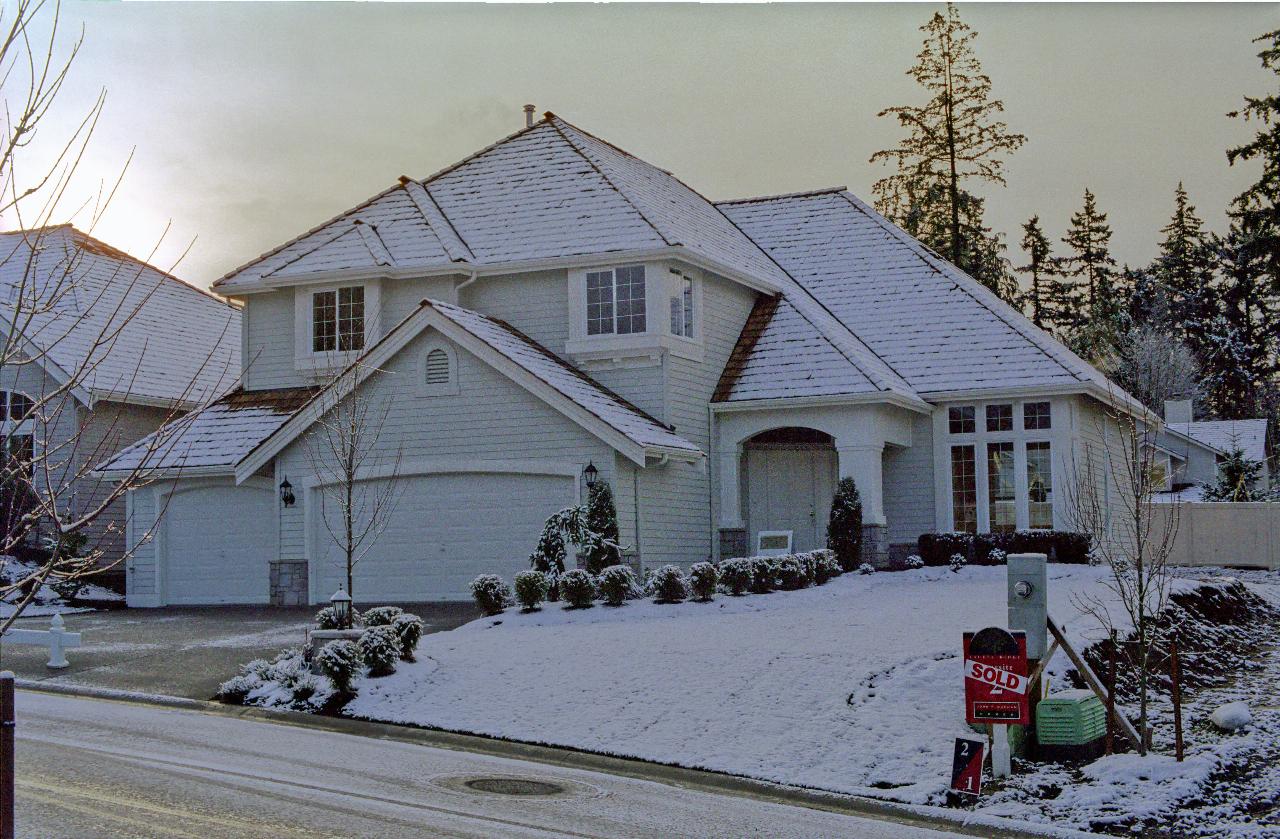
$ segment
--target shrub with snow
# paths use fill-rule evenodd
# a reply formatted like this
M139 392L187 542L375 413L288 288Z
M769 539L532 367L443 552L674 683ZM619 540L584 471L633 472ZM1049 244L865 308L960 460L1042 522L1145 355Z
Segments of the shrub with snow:
M777 588L775 563L772 557L753 557L748 560L750 564L752 577L751 584L751 592L761 594L770 592Z
M379 626L391 626L399 615L403 614L403 609L395 606L381 606L371 608L363 614L363 624L368 627Z
M511 600L511 592L508 586L498 575L490 574L483 574L476 577L471 584L471 590L477 606L487 615L493 615L500 614Z
M744 558L734 558L720 562L719 575L720 583L724 590L734 596L742 596L752 585L752 569L751 560Z
M689 594L688 582L682 570L677 566L669 564L657 569L649 580L649 593L653 596L656 603L678 603L686 599Z
M354 642L347 640L336 640L326 643L315 655L315 665L332 682L334 689L340 693L350 693L353 680L362 672L362 657L360 647Z
M909 555L906 560L906 567L913 570L925 567L925 561L920 555Z
M815 585L822 585L835 577L839 576L844 572L833 550L815 550L808 555L812 557L812 576Z
M862 563L858 569L859 574L864 575L874 574L876 570L874 566L869 563Z
M336 610L331 606L327 606L316 612L315 621L318 628L324 630L342 629L347 628L340 625L337 616ZM352 607L351 612L352 626L360 626L363 621L363 615Z
M700 602L706 602L712 599L718 583L718 573L716 567L711 562L697 562L690 567L689 582L694 599Z
M843 477L839 481L829 516L828 531L828 547L834 551L843 570L852 571L861 562L862 550L862 529L863 519L861 498L854 480L850 477Z
M261 685L261 679L245 673L241 673L221 684L217 690L216 697L224 701L238 704L243 703L249 693Z
M377 677L389 675L395 671L395 666L401 652L399 636L392 626L375 626L367 628L361 635L358 643L361 657L371 677Z
M1006 551L997 547L990 550L987 556L987 564L996 565L1006 565L1008 560L1008 555Z
M958 554L953 554L949 562L950 569L953 573L957 573L968 564L964 555L957 553Z
M595 598L595 582L589 573L583 569L575 568L567 571L560 577L560 590L561 598L568 604L568 608L578 609L591 607Z
M220 685L216 695L227 702L303 709L312 705L313 698L319 698L320 683L304 661L300 649L291 649L281 653L270 663L262 659L253 660L242 666L241 673Z
M810 585L812 581L805 566L796 555L789 555L778 558L774 564L774 571L778 587L784 590L796 590L804 588Z
M603 569L597 581L601 597L606 605L616 607L623 605L626 600L636 598L642 594L642 590L631 568L625 565L618 564L607 567Z
M271 682L278 686L278 690L286 694L291 704L303 704L317 693L318 685L317 679L303 659L301 650L287 650L279 655L268 670L264 682Z
M523 612L530 612L538 610L547 597L550 586L547 576L544 572L533 570L526 570L517 573L514 578L514 588L516 601L520 604Z
M399 644L399 657L405 661L415 661L414 653L424 631L424 624L418 616L406 613L401 613L394 618L391 626L397 636Z

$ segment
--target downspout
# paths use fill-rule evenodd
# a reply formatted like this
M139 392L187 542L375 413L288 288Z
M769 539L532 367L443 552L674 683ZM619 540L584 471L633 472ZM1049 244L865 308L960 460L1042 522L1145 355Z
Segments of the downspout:
M716 441L713 437L713 408L708 402L707 413L707 442L708 454L706 463L708 486L708 522L709 552L708 561L715 561L718 550L717 528L715 524L714 507L715 492L717 488L714 484L715 465L712 461L717 450Z
M469 277L461 283L455 286L455 301L457 305L461 305L461 301L458 298L458 292L475 282L478 278L478 269L473 269L470 273Z
M632 469L633 475L633 523L636 547L636 559L642 574L643 572L643 557L641 547L640 510L640 495L638 485L638 470L633 465Z

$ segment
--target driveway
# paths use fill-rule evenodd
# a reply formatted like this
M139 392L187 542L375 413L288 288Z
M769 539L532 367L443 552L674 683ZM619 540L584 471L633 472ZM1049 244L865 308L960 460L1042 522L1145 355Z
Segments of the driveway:
M158 609L126 609L65 615L66 630L82 633L82 647L66 651L70 667L60 670L47 669L48 648L8 643L0 644L0 668L14 671L19 678L202 699L211 699L220 683L236 673L241 664L255 658L270 658L284 648L301 646L318 607L175 607ZM426 633L449 630L480 615L472 603L407 604L404 609L423 618ZM43 629L49 626L49 616L19 619L14 628Z

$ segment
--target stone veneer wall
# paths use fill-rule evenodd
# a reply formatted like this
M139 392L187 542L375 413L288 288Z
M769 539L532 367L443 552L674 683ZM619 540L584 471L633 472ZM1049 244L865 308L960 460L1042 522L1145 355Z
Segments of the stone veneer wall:
M302 606L308 604L308 573L307 560L276 560L270 563L270 603L276 606Z

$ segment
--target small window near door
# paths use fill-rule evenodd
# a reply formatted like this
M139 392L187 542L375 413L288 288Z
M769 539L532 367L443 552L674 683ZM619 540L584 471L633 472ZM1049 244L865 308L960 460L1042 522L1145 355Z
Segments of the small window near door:
M951 447L952 492L953 500L953 529L960 532L977 533L977 496L975 446L970 445Z

